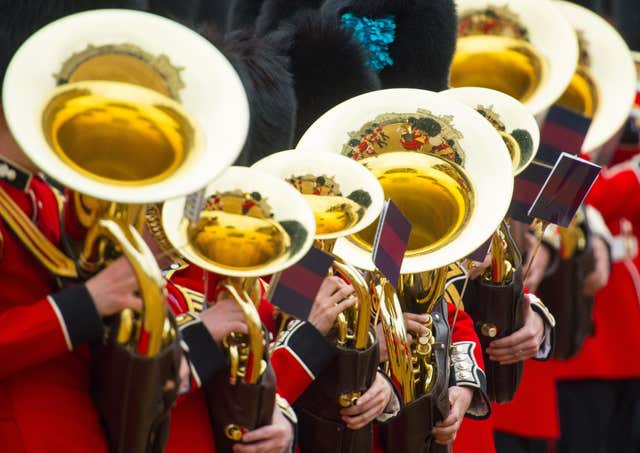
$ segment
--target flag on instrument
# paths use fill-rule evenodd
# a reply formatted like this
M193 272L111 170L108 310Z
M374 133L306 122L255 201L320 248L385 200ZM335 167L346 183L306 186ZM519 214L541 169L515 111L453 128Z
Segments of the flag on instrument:
M574 111L555 105L550 108L541 130L541 141L539 149L536 155L535 160L552 166L556 163L562 153L565 152L574 155L578 155L581 151L586 136L592 120Z
M305 321L309 314L317 293L324 279L328 275L328 271L334 260L331 255L313 246L308 253L297 263L274 277L271 282L268 298L271 303L285 312Z
M398 285L402 263L407 246L412 226L409 221L395 204L391 200L387 200L383 208L373 244L373 260L376 266L394 287Z
M583 159L566 153L562 153L529 211L529 215L544 221L564 227L568 226L597 178L602 167Z
M493 239L493 234L479 247L473 252L469 255L466 258L472 261L480 262L484 261L488 253Z
M534 161L514 178L514 188L511 203L506 216L524 223L530 223L534 220L529 214L530 209L537 196L551 172L551 167Z

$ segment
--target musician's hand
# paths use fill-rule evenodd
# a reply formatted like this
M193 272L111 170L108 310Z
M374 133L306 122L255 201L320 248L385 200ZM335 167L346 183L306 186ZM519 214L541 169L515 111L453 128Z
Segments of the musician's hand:
M509 336L491 342L486 350L491 360L498 362L502 365L506 365L516 363L534 357L538 354L539 349L545 329L545 325L541 316L532 309L530 304L529 295L524 295L524 326Z
M324 335L327 335L334 323L338 314L355 304L358 300L353 296L354 288L335 275L324 279L315 299L309 315L308 320L316 329Z
M473 396L473 391L470 387L453 386L448 389L449 393L450 411L445 420L436 423L436 427L432 431L436 443L444 445L452 443L455 439L464 417L471 403Z
M607 284L610 273L610 259L607 245L603 239L597 236L593 236L593 250L595 262L595 269L583 280L583 294L586 296L592 296Z
M232 299L221 299L200 314L200 318L207 329L216 342L220 344L227 335L232 332L244 333L248 333L248 330L243 313L237 302Z
M403 316L405 327L408 332L412 332L419 336L427 333L428 329L424 324L427 318L425 314L417 314L413 313L403 312Z
M376 376L370 388L357 400L357 404L341 410L342 419L348 427L353 430L359 429L370 423L383 413L389 402L393 394L390 383L377 372Z
M242 437L242 443L235 444L233 448L233 453L282 453L290 451L293 438L293 426L282 413L277 404L274 411L272 424L245 433Z
M100 316L108 316L117 313L124 309L129 308L139 311L142 309L142 300L134 294L138 287L138 282L133 270L127 259L123 256L116 260L96 275L87 281L85 285L92 298L98 312Z
M534 258L524 284L531 292L535 293L543 278L547 269L551 263L552 257L550 249L543 244L541 244ZM530 264L532 254L537 244L538 239L533 234L527 234L526 239L528 251L528 258L526 263L523 267L523 272L526 272Z

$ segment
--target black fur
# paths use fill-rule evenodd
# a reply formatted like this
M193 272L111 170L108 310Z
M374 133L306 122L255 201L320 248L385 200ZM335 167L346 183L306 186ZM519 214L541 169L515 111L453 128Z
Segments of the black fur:
M302 11L319 8L323 0L232 0L229 16L228 26L230 30L251 27L255 27L256 33L263 34L273 31L284 21L291 19Z
M373 17L395 16L397 25L396 38L389 51L394 61L393 66L385 68L379 75L384 88L399 88L403 87L424 89L439 91L448 88L449 68L455 51L457 22L454 0L353 0L349 1L337 0L327 0L324 8L333 10L337 16L348 11L360 16Z
M22 43L33 33L48 23L65 16L82 11L103 8L124 8L145 9L147 5L147 0L0 0L0 83L4 79L4 75L10 59Z
M194 29L196 25L201 18L203 6L201 0L148 0L149 12L164 16L181 23Z
M230 0L217 0L213 1L203 0L148 0L148 11L169 18L186 26L215 41L216 45L222 42L223 37L225 30Z
M241 29L249 28L253 27L262 7L264 0L231 0L231 2L227 18L227 29L231 31Z
M292 0L265 0L263 4L256 22L256 29L258 33L265 33L274 30L285 21L295 21L297 16L316 10L322 2L322 0L295 0L295 7L292 7Z
M343 30L332 16L320 15L316 13L310 13L298 17L295 22L288 27L288 31L291 35L290 40L291 73L294 77L296 97L298 101L298 109L295 133L296 142L310 125L320 116L335 105L354 96L367 92L380 89L380 82L375 72L366 65L367 57L362 47L355 41L350 32Z
M251 115L249 135L237 164L242 165L249 165L272 153L291 148L293 144L293 133L296 111L296 102L291 74L288 70L289 60L283 49L279 48L270 37L257 37L250 31L236 31L227 35L223 49L224 53L238 72L248 95Z

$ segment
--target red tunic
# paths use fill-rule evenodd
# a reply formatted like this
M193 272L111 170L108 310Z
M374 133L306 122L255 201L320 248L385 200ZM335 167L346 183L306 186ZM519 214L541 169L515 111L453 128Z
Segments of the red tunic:
M72 349L62 317L47 297L58 290L55 279L31 254L4 224L0 221L0 231L4 240L0 262L0 285L2 292L0 303L0 451L13 453L106 452L105 438L89 393L89 351L85 345ZM33 197L2 182L0 185L30 218L36 209L36 225L56 245L60 239L58 207L54 194L44 182L35 177L30 184Z
M582 350L577 356L565 362L556 362L555 371L558 379L619 379L640 377L640 362L629 358L640 356L640 337L637 333L637 328L640 324L640 277L638 273L637 260L627 259L613 263L608 284L596 295L594 311L595 335L586 339ZM587 201L600 211L613 236L621 234L621 221L628 218L637 219L638 203L637 199L640 194L640 180L636 171L630 167L615 167L602 173L590 193Z

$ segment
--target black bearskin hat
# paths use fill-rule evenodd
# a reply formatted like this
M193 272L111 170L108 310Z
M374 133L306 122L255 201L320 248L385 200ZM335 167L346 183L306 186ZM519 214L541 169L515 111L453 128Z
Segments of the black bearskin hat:
M454 0L432 0L426 1L406 0L326 0L324 8L333 9L339 18L345 13L351 13L355 16L372 19L392 17L395 23L395 38L389 46L389 55L393 61L392 65L384 67L379 74L384 88L414 88L440 91L448 88L449 71L455 50L457 33L457 19Z
M269 35L259 37L246 30L239 30L226 35L222 48L223 52L239 74L248 97L250 112L250 125L246 143L236 163L240 165L251 165L267 155L292 147L296 110L296 102L291 74L289 70L289 58Z
M71 14L87 10L105 8L118 8L145 9L147 5L147 0L0 0L0 87L8 65L13 55L24 41L32 34L50 22Z

